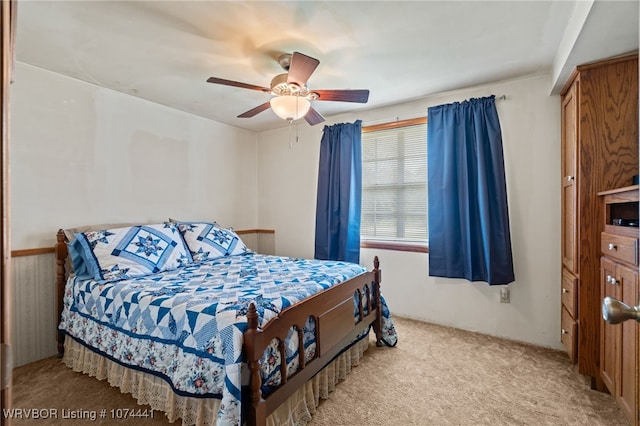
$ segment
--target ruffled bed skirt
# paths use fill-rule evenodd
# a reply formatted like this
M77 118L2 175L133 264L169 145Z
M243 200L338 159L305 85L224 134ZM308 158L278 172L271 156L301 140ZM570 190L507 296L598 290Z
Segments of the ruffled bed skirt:
M139 403L149 405L153 410L163 411L171 423L182 418L182 425L215 425L220 400L213 398L192 398L176 395L166 381L159 377L136 370L124 367L117 363L97 354L71 338L65 338L65 351L63 360L67 366L75 371L84 373L101 380L107 380L111 386L117 387L124 393L130 393ZM304 387L297 391L267 418L267 426L298 426L307 424L318 406L320 399L327 399L337 383L345 379L351 368L357 366L369 344L369 339L365 337L344 352L306 383Z

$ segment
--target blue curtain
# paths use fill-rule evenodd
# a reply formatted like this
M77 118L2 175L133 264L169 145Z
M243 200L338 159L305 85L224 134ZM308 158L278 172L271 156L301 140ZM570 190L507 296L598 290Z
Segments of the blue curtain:
M484 281L491 285L503 285L514 281L501 130L494 96L428 108L428 189L429 275L441 277L462 278L472 281Z
M353 123L343 123L324 127L321 142L319 168L316 215L315 250L315 258L326 260L341 260L359 263L360 245L361 186L362 180L361 144L361 119Z

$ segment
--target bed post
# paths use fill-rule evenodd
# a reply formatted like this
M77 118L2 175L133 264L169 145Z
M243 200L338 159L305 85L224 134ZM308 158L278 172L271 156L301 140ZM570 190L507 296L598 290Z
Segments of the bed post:
M260 334L258 327L258 315L254 302L249 305L247 316L248 329L244 334L244 342L248 365L250 372L249 392L250 398L250 406L247 415L247 424L253 426L262 426L266 425L266 417L264 401L262 397L261 387L262 383L260 372L259 358L262 354L256 354L255 347L259 346L257 340Z
M66 274L65 267L66 259L68 255L67 246L65 240L66 239L64 230L60 229L57 233L56 237L57 241L55 247L55 255L57 267L56 278L56 288L57 310L58 315L56 321L60 321L63 309L63 304L65 285L65 280ZM64 352L64 334L58 330L57 335L57 347L59 356L62 356Z
M373 261L374 269L373 268L374 276L373 291L374 297L374 301L376 309L376 317L374 321L373 326L376 337L376 346L380 347L383 346L382 337L382 308L380 288L381 276L381 272L379 268L379 260L377 256L375 256Z

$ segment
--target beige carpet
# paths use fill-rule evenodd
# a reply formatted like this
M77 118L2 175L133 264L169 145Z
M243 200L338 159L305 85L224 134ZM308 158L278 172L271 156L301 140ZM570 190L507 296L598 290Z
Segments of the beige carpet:
M395 317L400 342L396 348L377 348L372 344L360 364L326 401L321 404L312 421L311 426L359 425L628 425L610 395L591 390L586 379L575 371L564 353L469 332ZM113 421L110 414L110 408L139 408L132 398L107 384L68 369L55 357L14 369L13 391L15 408L58 409L59 418L62 410L107 410L107 418L94 421L90 419L26 420L13 421L17 425L31 424L46 425L99 425L122 424L137 425L170 424L157 412L154 419Z

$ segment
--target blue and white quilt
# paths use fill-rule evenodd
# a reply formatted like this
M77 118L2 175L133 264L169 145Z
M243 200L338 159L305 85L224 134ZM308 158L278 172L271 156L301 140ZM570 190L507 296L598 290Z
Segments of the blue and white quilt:
M366 271L361 265L338 261L322 261L261 255L249 252L244 254L228 256L163 272L125 280L108 282L71 277L66 286L62 319L59 328L67 334L97 352L117 362L161 377L169 383L177 394L192 397L212 397L221 399L218 420L219 425L237 425L241 424L242 351L243 333L247 328L246 312L250 303L256 303L261 326L278 315L280 311L314 294ZM381 296L383 317L383 341L390 346L396 345L397 337L386 303ZM266 355L261 367L265 384L279 384L271 355ZM288 372L297 369L297 333L290 333L296 342L288 342ZM307 323L304 346L307 360L313 353L314 342L308 340L314 325Z

